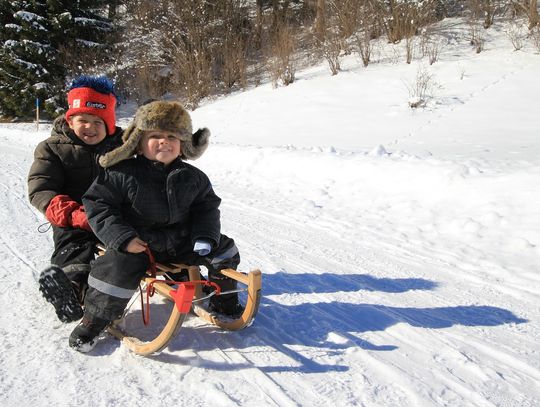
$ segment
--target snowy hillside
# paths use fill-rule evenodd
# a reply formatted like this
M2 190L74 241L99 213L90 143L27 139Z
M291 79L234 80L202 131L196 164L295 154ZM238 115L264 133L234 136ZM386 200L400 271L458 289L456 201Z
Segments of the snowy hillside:
M112 337L105 337L90 355L75 353L66 344L74 324L64 325L57 321L51 306L38 295L37 275L47 264L52 248L52 234L37 232L44 219L26 200L26 178L35 145L48 135L48 128L25 124L0 124L0 278L4 286L0 299L0 332L4 349L0 356L0 405L5 406L199 406L540 406L540 132L538 122L540 86L540 56L530 45L515 53L502 27L495 26L486 39L485 51L476 55L463 34L452 36L434 66L419 60L410 65L394 60L398 46L381 45L375 62L364 69L354 55L343 61L344 73L331 77L325 64L299 73L290 87L273 89L269 84L208 103L192 113L195 126L208 126L213 134L210 149L194 164L207 172L222 200L222 231L236 240L242 255L241 271L259 267L263 272L263 299L254 325L240 332L223 332L191 316L176 339L160 354L147 358L135 356ZM428 69L437 85L425 109L411 110L407 86L420 69ZM127 322L140 325L140 314L134 305ZM159 320L159 311L153 311L153 321Z

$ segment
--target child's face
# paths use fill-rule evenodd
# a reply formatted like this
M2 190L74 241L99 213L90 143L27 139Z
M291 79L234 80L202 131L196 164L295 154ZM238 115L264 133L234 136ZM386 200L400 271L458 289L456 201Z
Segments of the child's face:
M139 153L144 155L147 159L160 162L166 165L168 165L181 155L181 142L176 134L169 132L159 131L146 131L141 139L139 146Z
M80 140L89 145L94 145L99 143L104 140L107 134L106 126L103 120L97 115L83 113L75 115L69 117L67 121L69 126Z

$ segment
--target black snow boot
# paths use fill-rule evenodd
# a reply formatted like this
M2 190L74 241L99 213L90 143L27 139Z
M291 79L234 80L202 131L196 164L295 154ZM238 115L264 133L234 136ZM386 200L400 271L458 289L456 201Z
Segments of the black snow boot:
M60 267L56 266L50 266L41 272L39 279L39 289L45 299L54 306L58 318L63 322L72 322L80 319L83 315L83 311L81 306L74 286Z
M81 306L84 305L84 298L86 294L88 287L88 278L91 268L89 264L70 264L70 265L63 267L63 271L71 282L73 286Z
M244 310L244 306L239 302L238 293L233 293L229 294L222 294L211 297L209 307L210 311L218 313L235 319L240 317ZM210 280L216 283L220 286L222 292L233 290L236 290L237 286L237 281L229 278L219 278L221 279L211 278Z
M110 323L110 321L99 318L87 316L85 315L81 321L72 332L69 338L69 346L78 351L84 353L91 351L94 347L100 334L101 334Z

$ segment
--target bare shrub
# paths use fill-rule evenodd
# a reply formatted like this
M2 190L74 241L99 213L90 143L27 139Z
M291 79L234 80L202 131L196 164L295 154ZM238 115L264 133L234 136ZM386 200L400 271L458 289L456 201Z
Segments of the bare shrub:
M333 0L329 3L332 21L336 28L336 32L343 41L343 51L348 55L352 51L347 40L355 35L358 29L359 22L361 11L358 0Z
M419 28L439 20L443 18L444 14L441 10L441 3L439 0L409 1L404 1L388 0L383 2L378 3L382 5L378 9L378 14L381 19L381 23L385 28L389 42L396 43L401 41L402 39L410 37L416 34Z
M490 28L493 24L495 16L495 4L494 6L495 1L489 0L483 0L481 3L483 7L484 16L484 20L483 27L486 29Z
M391 64L398 64L402 57L402 53L400 49L397 45L392 45L390 48L390 52L389 60Z
M469 25L470 43L474 46L476 53L480 53L484 49L485 39L483 29L475 20L468 20Z
M436 62L439 58L442 51L445 45L445 43L443 39L439 38L435 38L431 41L429 41L426 47L426 53L428 57L429 63L431 65Z
M434 63L439 60L440 55L446 44L445 39L439 34L434 34L434 30L426 28L421 30L420 39L420 49L423 57L427 57L430 65Z
M411 63L413 58L414 52L414 38L415 37L411 36L405 38L405 43L406 59L406 63L409 64Z
M146 65L147 66L139 66L134 70L132 71L130 79L126 85L139 104L148 99L159 99L167 89L168 82L167 78L168 76L166 72L160 70L155 67Z
M327 61L332 75L336 75L341 70L340 61L340 57L342 49L343 42L338 32L334 30L328 30L325 37L325 41L319 44L320 49L323 56Z
M414 38L419 28L429 20L429 9L423 6L428 3L433 3L433 1L427 1L424 3L411 2L407 1L399 2L392 0L388 2L389 8L389 14L384 20L388 41L391 43L398 43L405 39L405 49L406 63L411 64L414 54Z
M483 20L482 23L483 28L486 29L490 28L493 24L495 17L504 13L506 6L507 1L503 0L467 0L467 9L469 10L470 16L473 20Z
M204 34L210 42L211 56L213 64L214 81L223 84L225 92L228 92L237 85L245 87L247 83L247 71L248 63L247 58L250 33L253 29L253 25L245 15L244 5L242 0L233 0L235 1L220 2L218 6L212 10L214 14L214 19L213 29Z
M530 34L529 34L533 44L533 45L539 54L540 52L540 26L536 26L531 29Z
M165 92L169 91L176 96L181 97L189 108L197 107L201 99L209 95L215 85L212 74L211 46L209 46L210 26L200 21L199 15L208 16L207 6L195 0L184 0L177 2L153 2L149 0L130 3L126 6L130 16L125 33L127 39L121 61L124 72L124 82L130 84L137 92L136 98L140 101L150 97L155 98L163 97Z
M364 67L367 67L371 60L371 56L373 48L372 46L369 32L365 30L360 30L356 35L356 43L358 50L360 56Z
M273 85L276 87L281 83L282 85L287 86L295 81L295 68L293 59L294 47L294 35L291 27L290 27L284 23L281 23L275 33L272 45L270 50L272 54L269 59L269 63Z
M434 75L429 72L424 66L420 65L415 76L414 80L405 83L408 93L409 98L408 103L411 108L425 107L429 100L434 97L434 91L438 86L434 78Z
M428 29L424 27L424 28L420 30L419 35L419 50L422 58L426 56L427 54L427 48L431 39L431 34L428 30Z
M506 34L510 40L512 44L515 51L517 51L523 48L524 44L525 33L523 32L523 28L514 21L512 21L509 26L508 30L506 30Z
M117 63L120 67L117 71L119 77L118 82L126 91L127 96L131 97L140 102L148 98L160 97L159 88L154 82L158 70L166 64L164 53L158 46L161 41L161 33L153 23L162 10L158 7L153 8L146 2L142 2L136 6L129 4L126 11L130 13L131 19L126 23L119 51L120 56Z
M409 38L415 35L417 28L418 19L415 19L418 10L414 4L406 2L394 4L391 1L391 15L386 21L387 34L389 42L394 43L400 42L403 38Z
M364 67L367 67L371 60L373 49L373 45L371 40L380 36L381 32L379 25L380 18L378 15L379 10L374 4L374 2L369 1L365 1L359 5L357 17L357 30L355 34L356 46L361 58Z
M188 51L187 49L182 52L178 52L175 56L173 68L177 73L177 80L176 82L177 88L184 97L185 103L188 108L193 109L197 108L202 99L210 95L213 84L212 78L210 57L206 50L198 47Z
M246 48L241 38L231 36L225 40L219 54L221 58L221 78L225 86L226 91L232 89L235 84L239 84L241 87L245 87L247 82L247 73Z

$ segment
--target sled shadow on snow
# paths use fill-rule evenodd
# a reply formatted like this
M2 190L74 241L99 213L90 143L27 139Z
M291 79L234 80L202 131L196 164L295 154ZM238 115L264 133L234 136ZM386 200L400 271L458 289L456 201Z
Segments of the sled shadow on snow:
M192 365L211 370L233 370L254 367L249 360L216 362L204 358L200 353L218 351L226 358L228 348L235 352L244 349L248 356L251 348L264 347L270 349L263 352L270 354L274 352L281 356L277 358L267 357L268 365L255 367L265 372L287 372L317 373L332 371L345 371L350 368L344 365L328 364L313 359L310 355L322 355L321 360L344 355L348 349L355 347L371 351L392 351L399 348L394 344L375 344L361 338L362 333L383 331L396 324L407 324L415 328L441 329L459 325L469 327L479 326L488 327L513 323L517 324L528 322L507 310L493 306L473 305L422 308L414 307L396 307L364 303L358 304L334 301L330 302L315 302L292 305L281 304L265 296L282 294L349 292L362 290L398 293L413 290L430 290L437 287L437 283L421 279L379 279L364 275L339 275L327 273L320 275L289 275L281 273L264 275L263 295L258 314L253 325L243 330L235 332L224 331L212 325L203 324L196 318L187 321L165 351L150 358L166 363L178 363ZM152 329L157 329L168 318L171 304L163 303L152 305ZM138 320L140 325L140 311L132 311L125 318L130 327ZM120 344L111 338L108 353L114 352ZM282 360L284 355L291 361L286 365L272 364L272 360ZM189 350L196 355L184 357L174 353Z
M399 347L392 344L375 344L361 338L363 332L383 331L392 326L401 323L417 328L436 329L449 328L456 325L472 327L477 326L489 327L512 323L523 323L527 321L502 308L476 305L429 308L401 307L391 307L378 304L355 304L339 302L311 303L296 305L283 305L268 299L263 299L256 321L252 326L242 331L234 332L224 332L213 326L202 326L192 329L188 328L169 345L169 351L174 352L189 348L196 353L220 350L226 354L229 348L233 353L243 349L249 354L249 348L265 347L268 355L266 366L256 365L257 369L268 373L289 371L307 373L319 373L333 371L345 371L349 369L347 365L329 364L323 362L337 356L344 357L348 349L357 347L368 351L393 351ZM249 362L237 364L226 362L221 364L201 359L190 363L211 370L230 370L253 367ZM156 359L165 362L186 362L185 358L178 358L170 354L156 355ZM272 364L272 360L283 360L285 355L291 361L286 365ZM320 361L312 358L313 354L321 356ZM270 357L273 352L281 356L275 358ZM252 350L256 353L262 350Z

